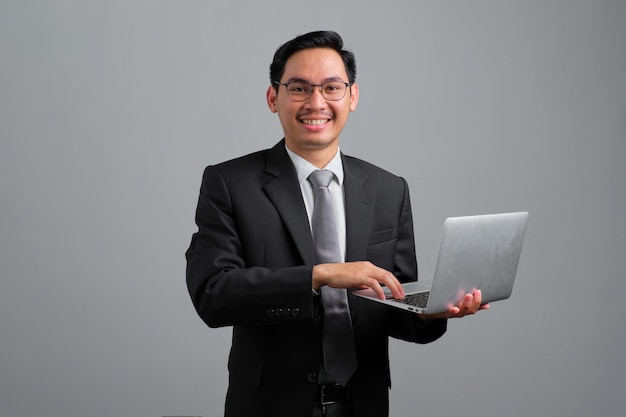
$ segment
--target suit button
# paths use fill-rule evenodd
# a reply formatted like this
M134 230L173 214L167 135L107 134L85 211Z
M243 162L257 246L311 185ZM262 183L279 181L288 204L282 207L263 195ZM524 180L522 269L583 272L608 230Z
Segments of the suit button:
M299 310L298 308L295 308L291 309L291 315L294 317L298 316L300 311Z
M275 311L275 315L278 316L282 316L283 312L283 309L279 308L276 308Z
M322 324L322 320L321 317L315 317L313 320L314 327L315 326L320 326Z
M276 314L275 313L274 309L268 309L266 312L266 316L268 317L272 317Z
M310 383L317 383L318 376L317 373L312 372L312 373L307 374L307 381Z
M287 317L290 316L291 312L291 309L287 308L283 309L283 316Z

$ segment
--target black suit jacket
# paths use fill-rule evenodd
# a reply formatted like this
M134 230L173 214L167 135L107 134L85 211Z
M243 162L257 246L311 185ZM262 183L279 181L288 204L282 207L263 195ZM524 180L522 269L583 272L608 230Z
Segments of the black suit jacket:
M312 295L312 268L317 262L306 211L294 167L286 152L283 140L272 148L206 168L203 176L196 216L198 228L186 253L188 289L198 314L210 327L233 326L232 346L229 361L229 385L225 416L309 417L312 413L321 358L322 314L319 298ZM347 245L346 261L367 260L392 272L403 282L417 279L412 217L407 184L403 179L363 161L343 155ZM440 337L446 330L446 320L423 322L416 315L358 298L349 293L349 299L359 366L351 381L355 413L360 417L388 415L388 391L390 384L388 353L388 336L419 343L428 343Z

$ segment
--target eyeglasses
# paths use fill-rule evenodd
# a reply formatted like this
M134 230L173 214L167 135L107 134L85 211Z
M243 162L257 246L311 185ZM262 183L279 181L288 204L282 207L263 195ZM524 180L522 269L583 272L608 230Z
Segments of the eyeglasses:
M272 81L277 85L286 87L288 95L293 101L304 101L308 99L312 96L314 87L320 87L320 91L324 99L330 101L337 101L344 98L347 90L352 84L340 81L331 81L320 84L313 84L303 81L294 81L285 83L281 83L277 81Z

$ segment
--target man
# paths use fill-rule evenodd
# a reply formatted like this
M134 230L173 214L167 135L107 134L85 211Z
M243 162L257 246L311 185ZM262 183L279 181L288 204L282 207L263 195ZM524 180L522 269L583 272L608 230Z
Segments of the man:
M339 136L351 112L356 109L360 90L355 82L356 68L353 53L343 50L342 38L334 32L313 32L295 38L278 48L270 68L270 85L265 96L270 110L278 114L285 138L270 149L205 168L196 215L198 229L187 252L187 283L196 311L210 327L233 326L232 346L229 361L229 385L225 409L225 416L308 417L318 415L353 416L387 416L389 383L388 336L418 343L433 342L446 331L446 319L474 313L482 307L480 291L468 295L447 313L434 316L420 316L353 297L349 289L370 287L383 297L381 285L389 287L396 298L403 298L401 283L417 279L412 217L407 183L398 177L368 163L342 154L339 150ZM329 188L336 218L334 224L339 240L338 262L321 262L315 228L317 185L313 186L308 174L321 169L332 172ZM349 307L337 308L339 320L325 315L335 308L324 294L347 296ZM351 358L338 363L348 369L336 372L328 366L332 353ZM348 315L348 328L332 337L324 333ZM326 348L326 344L347 336L345 346Z

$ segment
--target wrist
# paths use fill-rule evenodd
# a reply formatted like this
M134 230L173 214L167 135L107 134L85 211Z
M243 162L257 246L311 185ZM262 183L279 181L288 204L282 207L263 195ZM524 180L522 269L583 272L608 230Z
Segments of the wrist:
M319 293L320 288L325 285L324 272L324 264L318 264L313 267L312 272L312 288L315 293Z

